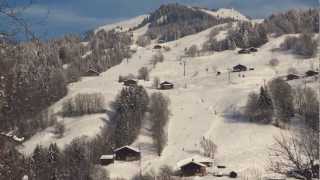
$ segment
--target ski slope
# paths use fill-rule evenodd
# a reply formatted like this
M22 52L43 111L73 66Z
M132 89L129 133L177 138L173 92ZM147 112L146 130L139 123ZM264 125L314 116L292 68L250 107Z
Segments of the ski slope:
M248 94L253 91L258 91L260 87L273 78L286 75L289 68L295 67L301 74L317 64L317 58L304 60L287 52L271 51L284 41L285 36L270 39L268 43L261 47L257 53L238 55L237 50L220 52L193 58L183 57L185 49L195 44L201 47L207 38L213 27L200 33L188 36L175 41L163 44L171 48L169 52L163 51L165 61L156 65L154 70L150 63L151 57L159 51L152 48L155 44L143 48L132 45L138 51L129 59L103 73L98 77L87 77L78 82L70 84L68 95L51 108L56 112L60 112L62 101L79 93L99 92L103 94L107 105L107 109L123 86L118 81L119 75L136 74L139 68L146 66L151 69L151 80L155 77L159 77L161 81L168 81L175 84L175 89L160 92L169 97L171 102L170 107L171 114L168 126L168 143L160 158L153 150L152 143L147 122L142 129L141 133L132 146L139 147L142 153L142 162L119 162L103 168L109 171L111 177L129 178L140 172L156 171L162 165L176 166L177 162L200 154L200 140L204 137L212 139L218 147L215 163L227 166L228 169L244 174L252 169L256 169L264 173L268 163L268 149L274 142L274 137L280 134L281 130L271 125L261 125L250 123L239 115L246 101ZM59 118L67 127L65 136L60 139L55 138L49 128L37 134L22 145L20 151L26 154L31 154L35 146L39 143L46 146L51 142L55 142L61 147L69 143L73 138L82 136L93 137L108 118L104 113L76 118ZM231 73L229 78L227 70L238 64L242 64L256 69L242 73ZM139 81L139 84L144 86L149 94L160 91L152 88L151 82ZM271 58L278 58L281 62L275 69L268 65ZM147 25L133 32L134 38L143 34L147 29ZM184 75L183 61L186 61L186 77ZM209 176L196 179L210 179ZM112 26L106 26L102 28L106 30ZM221 72L220 76L215 75L217 71ZM126 24L132 25L133 20ZM142 19L141 17L134 20Z

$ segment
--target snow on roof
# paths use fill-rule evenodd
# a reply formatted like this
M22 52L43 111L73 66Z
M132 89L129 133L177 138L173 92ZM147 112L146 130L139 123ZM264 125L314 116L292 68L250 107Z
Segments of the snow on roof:
M114 155L103 155L99 158L102 159L114 159Z
M202 164L203 163L208 162L213 163L213 160L210 158L205 157L197 155L186 159L180 160L182 161L177 162L177 167L181 167L192 162L199 165L204 166L206 165Z
M140 152L140 150L136 148L129 146L125 146L118 148L113 151L116 152L125 148L130 149L136 152Z

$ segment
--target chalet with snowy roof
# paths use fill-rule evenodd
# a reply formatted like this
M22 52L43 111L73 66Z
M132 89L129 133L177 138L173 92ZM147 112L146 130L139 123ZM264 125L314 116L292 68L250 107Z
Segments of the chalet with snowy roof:
M99 76L100 74L101 73L96 70L92 68L90 68L85 74L85 76Z
M116 160L125 161L133 161L140 160L141 156L141 153L139 149L129 146L124 146L114 150L115 158Z
M308 78L309 77L315 76L319 74L320 73L312 70L307 71L305 74Z
M287 80L288 81L298 79L301 77L295 74L289 74L286 76Z
M207 174L206 169L206 165L194 161L190 161L185 163L179 166L180 168L181 175L186 177L193 176L205 176Z
M160 45L155 45L153 49L161 49L163 47Z
M248 49L250 52L258 52L258 49L254 47L252 47Z
M242 49L238 51L238 54L250 54L250 50L244 49Z
M160 84L160 89L165 90L169 89L173 89L174 88L174 84L166 81L165 81Z
M240 72L247 71L248 68L246 66L239 64L233 67L233 72Z
M106 166L114 163L114 159L115 159L114 155L102 155L100 158L100 163L102 166Z
M208 167L212 167L213 165L213 159L197 155L190 158L184 159L178 162L177 164L177 168L181 171L181 175L184 176L202 176L206 175L206 168Z
M130 79L126 80L124 82L125 87L126 86L136 86L138 84L136 80Z

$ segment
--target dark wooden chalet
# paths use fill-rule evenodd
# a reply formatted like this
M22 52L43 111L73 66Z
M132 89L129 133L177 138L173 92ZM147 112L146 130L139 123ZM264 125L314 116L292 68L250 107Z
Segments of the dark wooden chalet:
M233 72L238 72L247 71L248 68L246 66L239 64L233 67Z
M141 156L141 154L140 150L137 149L129 146L125 146L120 148L119 148L115 150L114 151L115 155L115 159L117 160L124 161L133 161L140 160Z
M129 80L126 80L123 82L125 86L136 86L138 84L136 80L131 79L127 79Z
M310 70L308 71L304 74L308 77L314 76L319 74L320 73L312 70Z
M190 162L189 162L180 166L181 174L183 176L205 176L207 174L206 169L206 165L196 162L192 161Z
M163 47L160 45L156 45L155 44L154 49L161 49Z
M165 81L160 84L160 89L165 90L169 89L173 89L174 88L174 84L166 81Z
M287 77L288 82L290 80L292 80L299 79L300 77L298 75L294 74L288 74Z
M253 47L252 47L248 49L250 52L258 52L258 49Z
M90 68L85 74L85 76L98 76L101 74L99 72L94 69Z
M114 159L115 159L114 155L102 155L100 158L100 163L102 166L106 166L110 164L113 164L114 163Z
M244 49L242 49L238 51L238 54L250 54L250 50Z

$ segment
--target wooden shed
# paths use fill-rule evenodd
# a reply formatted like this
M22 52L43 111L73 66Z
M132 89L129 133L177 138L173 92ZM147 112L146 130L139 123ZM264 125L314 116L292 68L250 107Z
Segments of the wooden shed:
M160 45L156 45L155 44L154 49L161 49L163 47Z
M294 74L288 74L287 77L288 82L290 80L299 79L300 77L298 75Z
M166 81L165 81L160 84L160 89L165 90L169 89L173 89L174 88L174 84Z
M250 50L244 49L242 49L238 51L238 54L250 54Z
M180 166L181 174L183 176L205 176L207 174L206 169L206 165L196 162L192 161L190 162L189 162Z
M319 74L320 73L312 70L310 70L308 71L304 74L308 77L314 76Z
M241 64L239 64L233 67L233 72L238 72L247 71L248 68L245 66Z
M136 86L138 84L136 80L130 79L126 80L124 82L125 87L126 86Z
M85 76L98 76L101 74L99 72L92 68L90 68L85 74Z
M115 160L114 155L102 155L100 158L100 163L102 166L106 166L110 164L113 164L114 162L114 158Z
M140 160L141 156L141 154L140 150L137 149L129 146L124 146L120 148L114 150L115 155L115 159L117 160L124 161L133 161Z

